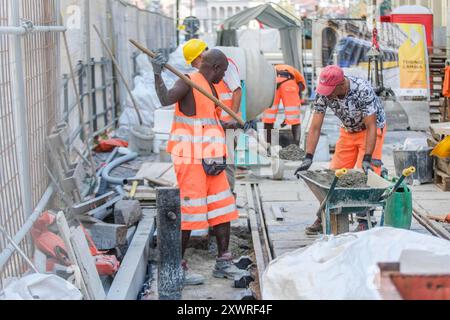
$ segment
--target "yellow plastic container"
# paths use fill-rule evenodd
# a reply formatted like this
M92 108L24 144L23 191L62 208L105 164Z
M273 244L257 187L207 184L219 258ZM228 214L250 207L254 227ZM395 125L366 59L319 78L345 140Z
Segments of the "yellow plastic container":
M431 155L436 156L442 158L446 158L450 157L450 136L448 136L436 146L432 152Z

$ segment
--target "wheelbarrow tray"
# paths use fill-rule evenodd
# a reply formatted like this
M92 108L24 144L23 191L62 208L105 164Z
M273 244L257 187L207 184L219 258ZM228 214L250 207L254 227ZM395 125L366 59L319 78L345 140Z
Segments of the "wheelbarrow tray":
M364 188L337 188L337 186L328 201L328 207L331 209L342 208L339 214L355 213L364 211L368 208L374 208L382 205L380 199L387 189L385 188L374 188L370 187ZM320 203L324 201L331 187L332 186L326 186L308 177L304 173L299 175L303 179Z

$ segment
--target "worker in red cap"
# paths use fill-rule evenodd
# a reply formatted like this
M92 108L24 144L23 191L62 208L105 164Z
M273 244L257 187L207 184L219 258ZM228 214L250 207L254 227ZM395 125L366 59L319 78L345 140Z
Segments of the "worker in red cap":
M313 110L313 117L306 144L306 151L307 155L295 174L309 169L313 162L314 155L320 136L322 126L327 108L330 108L341 121L340 136L336 144L335 154L330 165L331 170L361 168L367 173L372 170L381 175L382 165L382 151L386 130L386 121L384 108L380 100L376 95L370 83L364 80L355 77L345 76L343 70L338 66L333 65L327 67L321 72L317 89L317 95ZM320 216L315 223L305 230L307 234L314 235L322 232L322 222ZM369 229L367 220L358 219L359 223L357 231L363 231Z

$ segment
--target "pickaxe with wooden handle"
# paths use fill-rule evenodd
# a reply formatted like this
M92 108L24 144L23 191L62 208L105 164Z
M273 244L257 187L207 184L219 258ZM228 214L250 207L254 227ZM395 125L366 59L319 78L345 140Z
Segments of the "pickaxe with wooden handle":
M212 101L220 108L226 112L234 119L244 128L245 123L235 112L225 105L218 99L196 83L194 82L182 73L169 64L165 64L164 67L173 73L181 79L187 84L191 87L197 90L205 96ZM155 53L148 49L138 42L132 39L128 40L140 50L147 55L152 58L152 59L156 57ZM252 135L257 141L262 150L268 150L268 145L262 142L256 135Z
M218 99L203 88L194 82L186 76L180 72L172 66L166 63L164 67L173 73L189 85L200 92L205 96L211 100L219 107L226 112L242 126L244 126L245 122L232 110L225 105ZM130 39L130 42L140 50L151 58L155 58L157 55L145 47L141 44L134 40Z

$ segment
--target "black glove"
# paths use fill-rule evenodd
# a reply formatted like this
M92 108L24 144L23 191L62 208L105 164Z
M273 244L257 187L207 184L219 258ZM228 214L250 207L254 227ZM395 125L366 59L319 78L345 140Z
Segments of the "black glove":
M252 121L248 121L245 123L243 128L245 132L246 132L252 129L252 130L257 131L257 122L254 120L250 120Z
M308 153L305 157L305 158L302 162L301 166L296 170L295 174L298 178L299 177L299 173L303 171L306 171L312 166L314 155Z
M365 155L363 159L362 166L363 170L367 176L369 170L372 170L372 163L371 165L372 160L372 156L370 155Z
M166 63L167 63L167 59L166 58L162 52L157 52L155 58L151 59L151 62L153 67L153 71L155 75L161 75L162 71L163 70Z

